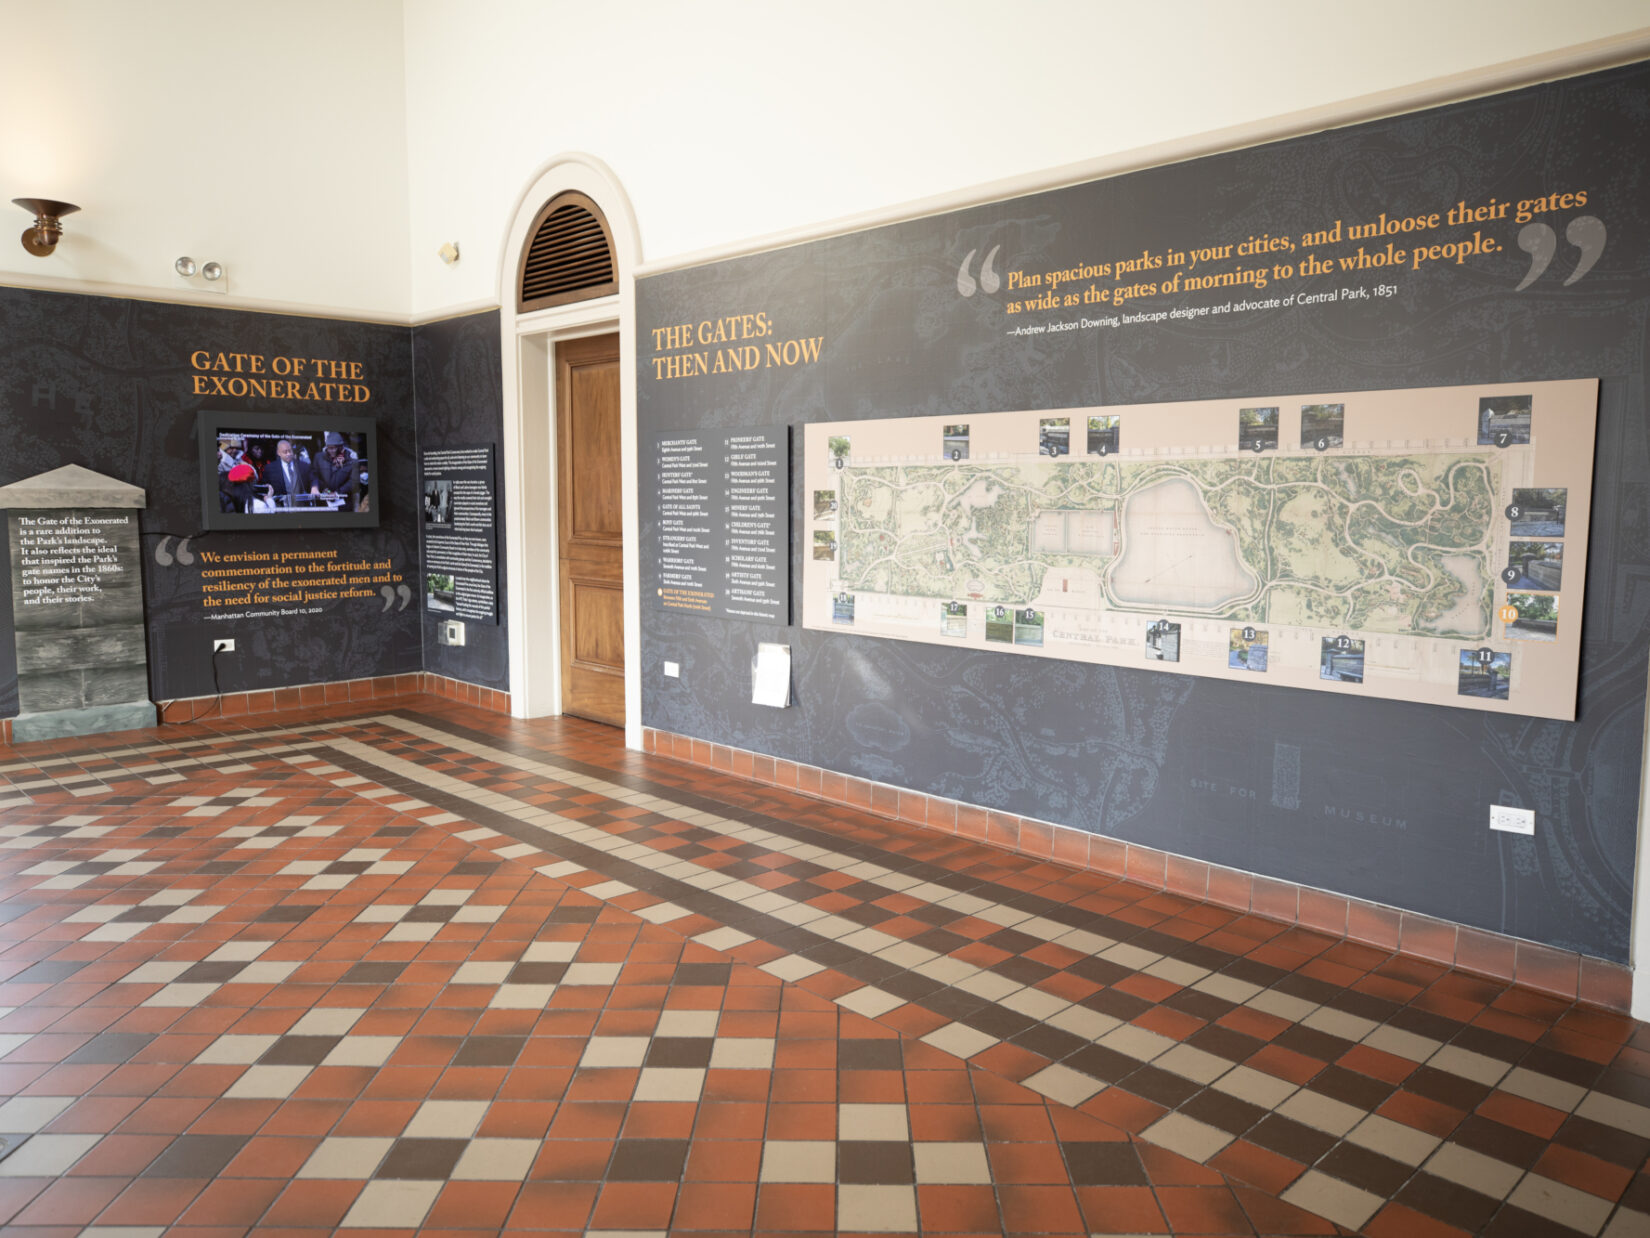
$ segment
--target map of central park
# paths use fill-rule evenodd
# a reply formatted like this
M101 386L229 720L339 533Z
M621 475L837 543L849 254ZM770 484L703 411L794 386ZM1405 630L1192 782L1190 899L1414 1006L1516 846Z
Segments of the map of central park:
M1500 462L1491 451L1283 456L1274 454L1193 460L1071 459L852 466L839 470L840 513L836 575L840 588L881 594L1026 606L1047 592L1057 575L1068 606L1479 641L1491 635L1496 572L1495 519L1502 507Z
M805 425L802 624L809 629L988 652L1560 719L1576 717L1599 381L1561 380L990 412L959 411Z

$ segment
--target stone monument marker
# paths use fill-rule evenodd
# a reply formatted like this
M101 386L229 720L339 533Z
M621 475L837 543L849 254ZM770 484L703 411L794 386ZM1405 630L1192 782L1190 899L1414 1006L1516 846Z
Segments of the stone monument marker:
M138 516L147 499L143 489L72 464L0 488L0 508L7 512L20 713L13 721L14 742L155 726L156 709L149 697Z

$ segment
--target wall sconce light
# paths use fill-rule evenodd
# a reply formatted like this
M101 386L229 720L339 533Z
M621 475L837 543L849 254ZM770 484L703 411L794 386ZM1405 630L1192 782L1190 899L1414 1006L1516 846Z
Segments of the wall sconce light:
M35 223L22 233L22 245L30 254L40 257L51 255L62 235L61 217L79 210L78 206L70 203L40 198L22 198L13 200L14 204L23 207L35 216Z
M460 259L460 250L457 242L446 242L441 245L437 252L439 258L447 265L452 265Z

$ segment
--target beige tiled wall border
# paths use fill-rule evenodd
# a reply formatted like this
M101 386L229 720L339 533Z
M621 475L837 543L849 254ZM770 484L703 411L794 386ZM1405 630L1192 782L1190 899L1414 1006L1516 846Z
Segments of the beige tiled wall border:
M1623 1013L1629 1012L1632 972L1627 966L1387 906L1220 866L1065 826L988 809L674 733L644 727L645 751L1025 854L1093 870L1213 904L1413 956Z

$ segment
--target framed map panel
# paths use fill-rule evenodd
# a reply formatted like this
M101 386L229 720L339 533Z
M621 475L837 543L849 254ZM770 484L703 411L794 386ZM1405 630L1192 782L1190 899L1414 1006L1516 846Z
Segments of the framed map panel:
M804 627L1056 658L1569 720L1575 715L1598 382L1577 380L1480 386L1252 397L1216 401L819 423L805 427L805 508Z

